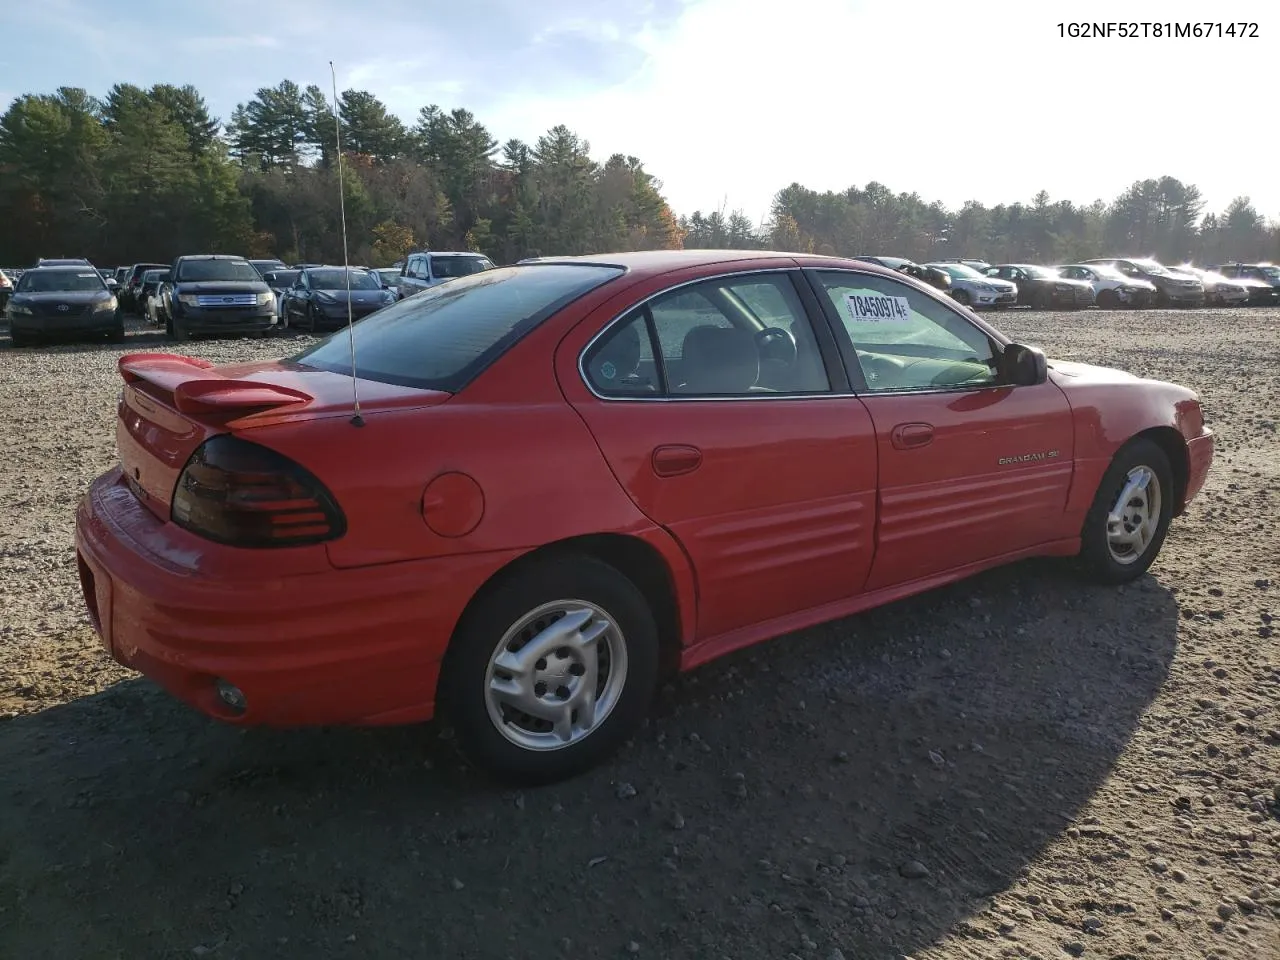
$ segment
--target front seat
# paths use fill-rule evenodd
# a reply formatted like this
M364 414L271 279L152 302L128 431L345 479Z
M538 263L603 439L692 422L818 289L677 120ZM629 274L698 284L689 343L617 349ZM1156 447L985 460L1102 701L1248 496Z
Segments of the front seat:
M746 394L757 384L760 371L759 355L752 334L745 330L707 325L691 328L684 337L680 370L685 381L676 388L678 392L688 394Z

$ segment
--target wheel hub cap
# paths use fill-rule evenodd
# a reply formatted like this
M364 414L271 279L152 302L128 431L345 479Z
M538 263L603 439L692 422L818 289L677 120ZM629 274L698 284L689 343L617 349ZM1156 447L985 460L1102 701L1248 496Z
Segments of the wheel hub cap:
M1144 555L1154 539L1161 518L1162 504L1160 484L1154 472L1147 466L1136 466L1128 472L1123 486L1107 517L1107 543L1112 557L1119 563L1128 565L1135 562Z
M490 719L505 738L524 749L543 751L561 749L585 738L606 719L616 705L625 686L627 666L626 647L621 630L603 609L586 601L562 600L542 605L518 620L503 636L491 657L486 679L486 705Z

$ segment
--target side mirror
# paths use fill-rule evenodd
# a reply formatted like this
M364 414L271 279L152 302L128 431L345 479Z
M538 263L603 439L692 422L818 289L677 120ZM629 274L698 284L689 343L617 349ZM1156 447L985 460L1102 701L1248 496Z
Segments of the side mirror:
M114 290L119 286L118 282L114 278L110 278L105 281L109 289Z
M1031 386L1043 384L1047 379L1047 358L1041 349L1021 344L1011 343L1006 346L1002 355L1002 378L1006 383L1016 386Z

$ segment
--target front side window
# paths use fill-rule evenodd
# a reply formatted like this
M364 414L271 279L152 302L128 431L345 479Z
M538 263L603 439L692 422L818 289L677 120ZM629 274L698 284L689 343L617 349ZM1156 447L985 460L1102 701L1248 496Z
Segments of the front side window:
M851 272L835 271L818 273L818 277L851 342L869 392L978 388L998 383L997 350L990 338L958 313L924 293L888 278Z
M701 397L746 397L825 393L831 389L812 328L791 278L786 272L719 277L675 289L637 308L588 349L584 357L584 370L590 386L601 396L621 398L642 396Z
M350 329L356 345L357 377L416 388L457 392L527 334L560 309L590 291L625 273L621 268L594 265L558 264L493 269L425 290L357 321ZM351 355L346 328L290 359L303 366L345 374L351 373Z

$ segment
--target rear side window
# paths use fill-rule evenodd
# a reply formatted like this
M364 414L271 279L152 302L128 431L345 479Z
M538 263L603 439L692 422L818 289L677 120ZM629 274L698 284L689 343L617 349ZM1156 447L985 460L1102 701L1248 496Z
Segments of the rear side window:
M417 388L457 392L539 324L572 301L626 272L619 267L556 264L495 268L444 283L393 304L355 323L352 329L359 378ZM291 358L296 363L337 373L351 373L351 360L347 329L343 328L316 346Z

